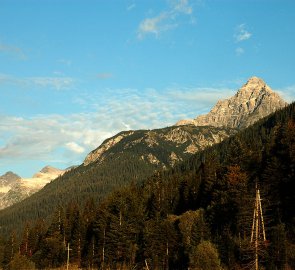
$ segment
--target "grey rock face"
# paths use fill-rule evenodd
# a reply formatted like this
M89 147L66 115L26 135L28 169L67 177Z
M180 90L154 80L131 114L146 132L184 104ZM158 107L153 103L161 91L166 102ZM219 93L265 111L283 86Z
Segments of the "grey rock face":
M21 178L21 177L14 173L10 171L4 174L5 175L0 176L0 185L8 184L12 183Z
M253 77L248 80L246 84L242 86L234 96L228 99L219 101L217 103L208 114L199 116L192 120L181 120L175 125L193 124L197 126L208 126L238 128L244 128L249 126L264 117L287 105L287 104L277 93L273 92L269 86L261 79L257 77Z
M220 142L231 135L235 134L238 130L229 128L207 127L197 127L193 125L188 125L184 126L174 126L166 128L153 130L143 130L122 132L104 141L99 147L88 154L83 164L86 166L94 162L101 164L113 158L118 158L125 154L138 156L142 160L148 163L156 165L163 168L166 168L174 165L178 162L183 160L189 156L212 145Z

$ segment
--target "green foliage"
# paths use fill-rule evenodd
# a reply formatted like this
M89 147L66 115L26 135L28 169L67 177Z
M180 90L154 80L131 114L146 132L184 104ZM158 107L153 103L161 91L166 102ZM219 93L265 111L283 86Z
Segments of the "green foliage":
M9 264L9 270L28 270L35 269L35 264L31 261L25 256L21 255L17 253L18 254L15 254L13 258Z
M207 269L214 270L219 270L221 269L218 251L214 245L209 241L203 241L193 250L192 251L190 257L190 269L199 270L209 270Z

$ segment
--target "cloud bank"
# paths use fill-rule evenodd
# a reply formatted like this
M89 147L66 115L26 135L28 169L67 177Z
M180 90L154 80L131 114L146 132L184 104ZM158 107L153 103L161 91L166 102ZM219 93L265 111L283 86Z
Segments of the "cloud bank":
M30 87L49 88L57 90L62 90L67 89L73 86L75 81L73 78L69 77L61 77L63 76L55 77L27 77L23 78L5 74L0 74L0 84L9 84L18 85L22 87Z
M76 164L82 162L87 153L99 146L104 140L123 130L159 128L172 125L181 119L194 117L200 113L209 110L218 99L228 97L234 92L230 89L198 88L173 88L160 91L151 88L144 91L140 91L136 89L110 89L100 93L89 95L81 95L78 102L92 109L92 112L63 115L41 115L28 118L4 115L0 115L0 163L19 163L30 160L42 160L48 164L52 161L62 160L61 164ZM116 98L109 94L116 92Z

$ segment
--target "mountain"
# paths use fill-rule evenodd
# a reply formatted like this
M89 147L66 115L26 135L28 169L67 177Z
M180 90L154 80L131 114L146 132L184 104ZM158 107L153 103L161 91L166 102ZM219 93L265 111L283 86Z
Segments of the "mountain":
M94 162L101 164L104 162L108 162L112 159L124 153L131 153L143 161L149 164L153 164L163 168L170 167L183 160L189 156L212 145L220 142L229 136L235 134L237 130L229 128L207 127L199 127L187 125L178 127L174 126L161 129L149 130L128 131L122 132L113 137L106 140L99 147L88 154L84 160L83 165L86 166Z
M181 125L192 124L198 126L207 126L239 128L244 128L253 124L258 120L272 113L281 108L285 107L287 104L277 93L273 92L271 88L261 79L257 77L251 77L238 91L234 96L228 99L218 101L217 103L208 114L199 116L192 120L181 120L175 125Z
M20 176L10 171L4 174L5 175L0 176L0 197L8 191L14 183L15 184L20 178Z
M0 231L8 231L12 228L13 224L20 224L28 219L33 220L37 218L48 218L54 209L73 201L82 204L91 197L99 201L111 192L127 185L131 182L136 184L142 183L149 177L153 175L156 171L167 170L186 160L200 151L220 142L237 133L238 129L229 127L225 122L224 126L197 126L193 124L175 126L152 130L146 130L124 131L106 140L96 149L89 153L81 165L68 171L54 181L50 182L39 191L20 203L15 204L8 208L0 211ZM265 95L261 94L261 106L257 102L256 111L262 111L258 116L264 117L269 111L262 112L271 106L266 104ZM244 90L240 90L231 100L231 107L239 107L243 94ZM247 88L252 89L250 80L247 84ZM235 99L238 104L233 104ZM255 114L254 110L251 115Z
M38 191L51 181L64 173L65 171L54 168L50 166L46 166L38 173L34 174L32 178L22 178L15 174L11 172L9 172L4 175L0 177L0 190L2 190L2 193L0 193L0 209L3 209L14 204L23 200Z

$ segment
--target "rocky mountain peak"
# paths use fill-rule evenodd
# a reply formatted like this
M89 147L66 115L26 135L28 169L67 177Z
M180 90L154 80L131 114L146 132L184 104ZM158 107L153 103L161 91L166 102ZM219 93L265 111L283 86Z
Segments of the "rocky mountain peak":
M60 170L51 166L46 166L39 171L42 173L51 173L60 171Z
M21 179L21 177L14 173L10 171L9 171L4 174L5 175L0 176L0 185L9 184L13 183L19 179Z
M213 126L220 127L243 128L252 124L262 118L287 105L287 103L276 93L260 78L254 76L249 79L237 92L234 96L228 99L218 101L217 103L208 114L199 116L191 120L181 120L175 125L181 125L192 124L198 126Z
M262 87L266 85L266 84L263 79L262 79L258 77L254 76L250 78L249 79L245 84L244 86L249 88L252 87Z
M45 167L40 170L40 171L33 175L33 178L48 178L53 179L60 175L62 175L65 171L66 170L61 170L53 167L51 166L45 166Z

